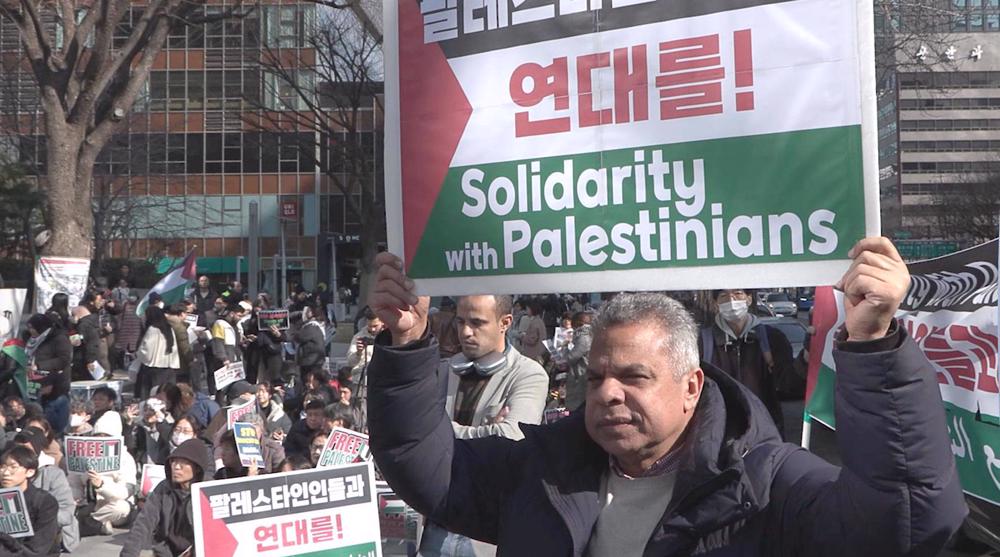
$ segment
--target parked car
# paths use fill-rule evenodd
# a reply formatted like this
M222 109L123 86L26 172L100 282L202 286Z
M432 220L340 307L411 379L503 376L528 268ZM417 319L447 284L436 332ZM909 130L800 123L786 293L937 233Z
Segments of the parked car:
M798 312L798 308L795 302L792 301L787 293L781 292L768 294L766 299L764 305L770 312L776 315L796 316Z
M797 305L799 311L808 311L812 309L814 305L814 295L810 293L811 294L802 294L798 296Z
M792 347L792 355L794 359L803 349L807 333L807 328L802 322L793 317L761 317L760 323L779 329L789 341Z

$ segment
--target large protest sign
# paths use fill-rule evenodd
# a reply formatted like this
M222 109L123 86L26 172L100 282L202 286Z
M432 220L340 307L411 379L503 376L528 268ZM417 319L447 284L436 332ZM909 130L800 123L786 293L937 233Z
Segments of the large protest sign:
M251 423L257 414L257 403L254 398L241 404L231 406L226 409L227 415L227 428L232 430L237 422Z
M27 291L26 289L0 289L0 344L16 336L18 331L24 309Z
M320 555L334 557L353 555L381 555L378 509L372 464L368 463L271 475L197 483L192 486L196 554L217 557L227 557L239 555L290 556Z
M324 467L368 461L372 458L369 443L369 439L367 435L343 428L333 428L330 434L317 462L317 467Z
M120 471L121 466L121 456L124 446L123 437L100 437L66 436L65 441L65 452L68 471L84 473L94 471L99 473Z
M482 292L565 291L567 284L580 291L651 289L717 288L731 286L731 273L739 268L742 285L831 284L847 268L847 252L856 239L879 232L872 5L858 0L751 0L733 3L680 0L547 1L529 3L385 1L386 106L386 197L390 249L404 258L407 271L424 294Z
M39 257L36 262L34 277L35 281L35 307L37 313L44 313L51 303L52 296L57 293L66 293L69 298L69 307L74 307L78 305L86 290L91 261L87 259L66 257Z
M246 467L254 465L259 467L263 467L264 463L261 445L257 435L257 431L255 425L244 423L235 423L233 429L238 454L242 465Z
M243 362L233 362L223 366L214 371L214 375L216 388L220 390L239 380L245 379L245 372Z
M0 532L15 538L34 536L33 526L26 505L23 492L18 488L0 488Z
M934 368L946 411L947 422L961 482L966 493L1000 505L1000 385L998 381L998 244L997 240L944 257L909 264L911 285L897 315L902 325L924 353ZM816 290L813 323L817 330L810 348L810 367L806 411L809 418L835 428L834 401L836 371L833 355L833 336L844 320L843 295L828 286Z

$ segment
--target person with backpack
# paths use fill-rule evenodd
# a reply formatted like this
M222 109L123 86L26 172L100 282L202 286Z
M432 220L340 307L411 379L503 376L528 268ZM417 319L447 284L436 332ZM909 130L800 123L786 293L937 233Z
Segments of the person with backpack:
M702 359L718 367L744 385L763 402L783 438L784 434L782 413L774 378L786 372L791 372L793 361L790 343L780 330L761 323L757 317L749 312L753 292L742 289L713 290L715 317L711 325L702 329L699 347Z

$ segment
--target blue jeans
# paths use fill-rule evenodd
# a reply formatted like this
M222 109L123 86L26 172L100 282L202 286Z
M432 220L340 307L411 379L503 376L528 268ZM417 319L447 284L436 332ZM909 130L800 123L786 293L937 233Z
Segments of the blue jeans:
M54 435L61 435L66 429L69 424L69 399L68 395L63 395L59 397L43 403L44 416L51 426Z
M422 535L418 552L418 557L475 557L471 538L452 533L433 523L427 522Z

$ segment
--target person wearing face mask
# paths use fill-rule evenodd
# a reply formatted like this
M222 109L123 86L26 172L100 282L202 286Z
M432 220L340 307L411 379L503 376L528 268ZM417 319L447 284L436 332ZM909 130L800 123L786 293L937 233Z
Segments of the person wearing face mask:
M780 432L784 438L782 412L775 385L775 377L790 371L793 364L790 342L779 329L765 325L754 315L749 312L752 292L741 289L714 290L713 298L716 316L712 325L702 329L699 346L702 359L715 365L746 386L765 404Z

